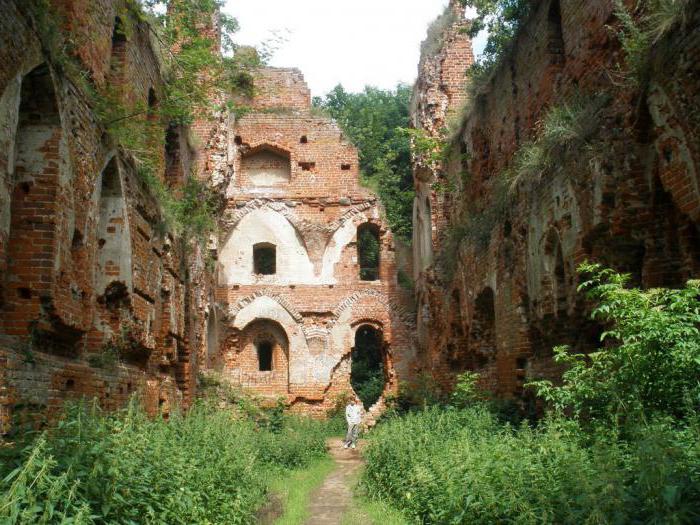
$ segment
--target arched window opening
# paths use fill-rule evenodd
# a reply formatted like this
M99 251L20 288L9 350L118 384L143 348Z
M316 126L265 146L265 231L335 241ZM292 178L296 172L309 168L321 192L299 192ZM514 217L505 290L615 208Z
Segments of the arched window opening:
M562 251L561 244L558 244L557 247L555 268L554 269L554 278L555 288L554 292L555 308L558 315L565 315L567 311L567 297L566 276L565 265Z
M548 34L547 49L552 59L552 63L561 64L565 61L565 54L561 15L560 4L560 0L552 0L548 12Z
M258 371L272 371L273 367L273 344L269 341L261 341L256 344L256 348L258 359Z
M111 283L119 282L126 286L130 272L129 261L129 255L130 251L126 218L126 207L116 157L113 157L104 169L101 179L99 210L99 219L97 235L97 251L98 273L96 281L96 288L99 294L103 294Z
M253 265L255 274L266 275L274 275L276 272L276 246L269 243L259 243L254 245L253 250Z
M424 205L420 223L420 233L421 237L420 241L420 247L422 254L422 258L420 266L422 271L429 267L432 263L433 254L432 231L432 214L430 198L426 197L424 201Z
M273 319L259 318L246 325L239 334L238 342L229 347L228 343L222 344L222 351L232 349L234 353L226 353L227 357L221 364L226 373L239 378L240 386L268 395L284 395L289 392L289 340L284 327Z
M360 269L360 280L367 281L379 280L380 249L379 234L379 228L376 224L368 223L364 223L358 227L357 234L357 241L358 261Z
M469 348L472 352L488 356L494 356L496 352L495 325L495 309L494 294L491 288L485 288L476 298L474 310L474 314L470 328L469 339Z
M148 105L147 112L147 116L148 120L152 121L156 120L157 117L158 99L154 89L153 88L149 88L147 101Z
M289 153L270 146L263 146L246 153L241 160L241 171L243 176L254 186L262 186L266 187L289 183L291 176L291 162Z
M561 316L566 315L568 307L567 304L567 274L561 244L558 233L554 230L551 230L547 238L545 251L549 264L547 269L546 282L549 288L548 294L551 301L551 307L547 313L553 313L557 316Z
M120 80L122 79L126 58L127 39L123 22L120 17L116 17L114 23L112 38L112 43L110 63L110 73L112 77L112 80Z
M219 350L218 330L216 312L213 308L209 310L207 318L206 350L206 363L210 364L214 361L218 354Z
M373 405L380 398L386 383L382 348L383 342L383 336L382 331L368 325L363 325L358 328L355 334L355 345L351 354L351 384L354 390L367 409Z
M8 160L14 167L15 184L11 195L9 235L7 241L7 270L3 276L6 280L5 304L11 308L28 306L31 301L33 311L39 308L39 298L50 293L56 241L55 236L57 191L59 182L60 148L62 129L56 94L48 65L44 63L35 68L22 79L15 145L15 157ZM23 329L9 327L9 332L24 333Z
M454 289L451 295L451 306L450 308L451 324L452 337L462 337L464 334L462 323L462 314L460 293L458 289Z

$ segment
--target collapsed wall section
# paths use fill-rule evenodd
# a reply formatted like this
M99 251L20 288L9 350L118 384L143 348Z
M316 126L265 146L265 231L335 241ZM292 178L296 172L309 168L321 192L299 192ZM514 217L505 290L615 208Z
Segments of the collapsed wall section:
M394 240L375 195L360 185L357 152L330 118L316 115L311 108L308 89L298 69L261 68L255 75L255 96L246 102L250 109L240 118L224 118L210 156L216 160L221 193L226 203L216 241L217 267L217 347L210 347L206 359L209 369L219 371L228 381L271 399L281 398L294 409L322 417L343 395L352 391L351 380L352 358L357 330L369 326L380 334L385 393L394 392L413 364L412 320L398 287ZM372 255L363 254L362 239L368 236L373 247ZM370 410L373 417L383 409L383 397Z

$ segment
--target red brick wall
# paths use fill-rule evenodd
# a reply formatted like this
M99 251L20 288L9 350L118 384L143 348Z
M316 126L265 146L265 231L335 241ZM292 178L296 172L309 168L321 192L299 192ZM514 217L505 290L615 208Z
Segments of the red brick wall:
M596 347L601 328L587 318L588 306L576 292L576 266L585 259L594 259L631 274L635 284L646 286L681 286L686 279L700 275L700 253L697 248L700 201L697 172L700 123L697 113L700 85L687 76L698 68L697 9L685 29L672 32L652 56L651 82L642 92L616 75L624 58L614 28L617 23L611 0L590 1L583 10L577 1L560 0L561 27L556 27L556 4L539 1L514 46L462 122L462 131L454 148L455 156L445 170L459 186L455 198L443 208L444 222L437 225L438 238L444 238L450 230L486 213L495 203L495 182L511 164L519 146L536 136L547 109L580 96L590 101L596 94L607 93L610 99L597 116L593 155L580 151L560 161L567 169L543 173L538 182L518 185L509 205L497 219L484 244L469 236L452 257L457 262L454 276L441 273L434 266L427 271L420 297L427 368L448 386L460 369L480 371L485 387L505 397L523 396L522 381L536 377L558 377L561 371L552 361L552 346L566 343L583 352ZM487 287L494 291L493 309L496 351L486 354L478 298ZM454 289L460 292L459 316L451 296ZM449 324L455 317L461 319L461 330L454 330ZM471 159L465 163L456 155L466 151Z
M229 315L219 328L223 344L211 363L233 381L267 396L283 396L295 410L323 416L340 393L350 390L350 356L355 329L367 322L383 331L386 348L385 356L389 391L397 387L399 378L407 378L414 359L411 335L413 319L397 281L397 263L393 236L384 222L376 196L360 185L357 150L345 139L337 125L329 119L310 114L309 92L298 70L265 68L256 77L253 110L238 120L223 117L211 141L205 162L228 202L220 223L218 246L219 285L216 298ZM239 246L230 247L229 238L252 244L264 242L290 228L295 232L290 240L299 251L291 254L300 265L295 271L283 257L285 247L277 247L277 274L269 276L235 273L239 277L230 278L231 266L250 265L249 255L238 256ZM290 369L288 379L283 371L259 372L253 342L260 323L278 327L288 342L288 362L279 362ZM378 225L381 246L379 280L369 282L360 279L355 230L366 221ZM277 229L257 222L260 212L277 224ZM267 168L278 175L260 182L260 172Z
M33 406L34 410L55 409L64 398L95 395L106 408L121 406L129 395L141 390L149 412L170 411L178 404L188 405L194 392L196 364L190 348L200 348L211 281L197 246L186 255L180 238L162 230L162 219L155 198L139 178L135 161L104 134L80 84L66 75L72 70L56 65L56 55L40 43L28 3L2 0L0 28L0 291L0 407L0 420L6 429L15 405ZM114 87L126 107L146 103L151 90L157 96L164 89L160 67L147 25L135 22L120 2L62 1L54 18L70 34L79 66L101 94ZM172 170L188 174L192 153L182 128L181 133ZM110 339L121 340L120 363L111 367L99 362ZM112 50L114 23L117 13L128 26L125 40ZM112 169L118 188L114 192L102 185L103 173ZM165 151L156 175L165 179Z

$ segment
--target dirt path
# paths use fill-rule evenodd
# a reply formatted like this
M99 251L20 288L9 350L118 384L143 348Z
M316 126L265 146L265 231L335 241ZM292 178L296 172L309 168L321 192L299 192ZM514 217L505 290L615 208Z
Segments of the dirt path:
M351 506L352 498L352 484L353 476L362 467L362 459L358 449L344 449L340 437L327 441L331 457L336 461L336 467L326 478L321 486L313 493L309 506L309 513L311 517L306 521L306 525L340 525L343 515Z

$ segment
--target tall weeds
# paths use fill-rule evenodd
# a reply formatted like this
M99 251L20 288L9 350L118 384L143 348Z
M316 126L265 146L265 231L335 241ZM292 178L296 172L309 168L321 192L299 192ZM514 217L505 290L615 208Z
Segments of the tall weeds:
M55 429L22 447L4 451L4 460L0 469L0 523L15 524L54 523L108 523L121 524L144 523L156 524L251 523L256 510L265 499L267 481L272 472L288 468L304 466L325 453L325 428L318 422L286 417L278 429L265 428L230 411L219 410L207 403L200 403L185 415L176 415L168 421L149 419L135 403L120 413L107 415L83 404L70 407Z

